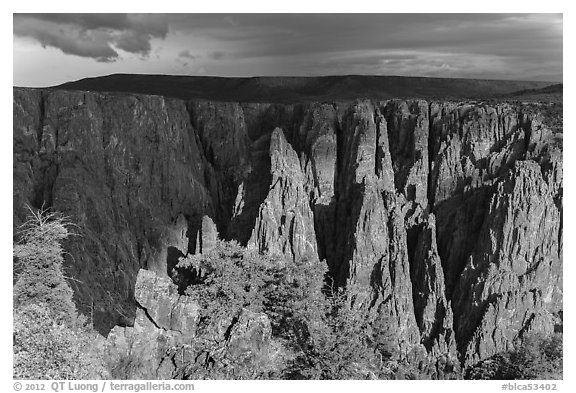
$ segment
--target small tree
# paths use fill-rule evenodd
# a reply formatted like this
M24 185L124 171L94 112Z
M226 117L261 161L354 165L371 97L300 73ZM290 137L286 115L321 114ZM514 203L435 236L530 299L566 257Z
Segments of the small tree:
M270 372L271 364L263 365L263 359L254 359L247 361L244 357L231 354L228 339L229 329L243 309L259 314L264 311L267 288L273 278L273 273L280 263L278 260L247 250L234 242L219 241L217 247L210 252L181 258L174 271L180 290L184 290L185 294L198 302L200 306L200 316L196 338L193 344L193 352L201 354L195 361L185 365L181 371L187 378L200 379L249 379L262 378Z
M186 294L199 302L201 309L199 336L209 337L222 330L221 325L229 326L232 318L243 308L256 312L264 312L271 321L272 335L282 346L282 359L275 373L285 379L359 379L379 377L380 360L375 353L372 334L367 313L358 307L352 307L349 292L326 286L327 266L324 261L310 260L287 261L249 251L232 242L220 242L217 248L206 254L191 255L181 259L175 270L181 288L186 287ZM202 370L191 364L190 373L194 378L257 378L264 375L263 370L253 370L247 365L239 365L236 359L226 358L226 352L207 344L204 350L211 353L214 363L224 365Z
M351 304L348 293L342 289L330 289L319 303L318 312L304 316L310 334L308 347L304 349L303 354L309 367L302 369L302 375L307 378L314 379L366 379L378 377L379 363L374 350L370 345L369 325L368 316L364 310Z
M327 277L326 262L314 261L300 261L299 263L289 264L277 273L274 285L267 294L268 305L267 312L270 316L276 329L276 334L285 339L296 355L284 372L284 377L299 379L361 379L378 377L378 359L370 345L370 334L368 314L362 308L352 306L350 292L325 284L331 280Z
M73 293L63 274L63 262L61 241L67 238L70 234L66 227L69 223L66 218L45 210L35 211L29 207L30 213L28 218L19 230L20 241L14 245L15 271L18 272L13 292L14 308L20 308L32 304L42 304L46 305L54 318L61 319L71 322L76 313L76 309L72 299Z
M100 354L104 338L85 325L85 318L78 316L72 297L72 292L63 273L63 262L61 241L70 236L66 226L70 224L66 218L45 210L35 211L30 208L30 215L20 229L20 241L14 245L14 256L17 274L14 286L14 334L13 338L14 364L13 374L16 379L86 379L107 378L108 374L104 367Z
M213 324L230 318L243 308L256 312L262 312L265 295L265 287L270 279L270 269L274 266L275 262L267 257L247 251L235 242L220 241L215 249L206 254L190 255L180 260L175 269L179 274L193 278L182 286L186 288L185 293L198 301L201 306L201 318L200 329L211 328ZM181 274L187 271L193 274Z

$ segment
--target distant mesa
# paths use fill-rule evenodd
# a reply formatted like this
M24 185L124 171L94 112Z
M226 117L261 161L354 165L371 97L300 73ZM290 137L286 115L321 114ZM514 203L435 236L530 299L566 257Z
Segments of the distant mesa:
M215 101L292 103L297 102L328 101L346 101L362 98L380 99L403 98L483 99L545 89L561 90L562 86L551 82L443 78L355 75L310 77L250 77L238 78L190 76L129 74L115 74L107 76L87 78L52 87L54 89L158 95L188 100L193 99L203 99Z

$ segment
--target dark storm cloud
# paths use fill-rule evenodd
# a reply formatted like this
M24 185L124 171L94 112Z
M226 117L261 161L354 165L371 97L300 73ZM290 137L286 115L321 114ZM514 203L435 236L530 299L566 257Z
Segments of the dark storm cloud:
M109 14L14 14L14 36L29 37L38 41L44 47L48 46L60 49L63 53L86 57L90 57L103 62L114 61L119 55L116 48L132 53L146 56L150 53L152 37L165 38L168 31L168 24L164 15Z
M78 14L71 13L67 14L16 14L14 18L29 18L62 24L68 24L75 25L83 29L94 29L107 28L117 30L133 30L147 33L158 36L165 36L167 32L167 23L165 15L153 14Z
M127 31L120 35L117 39L115 43L118 48L128 52L134 53L138 53L146 55L150 52L151 48L150 40L152 36L148 35L143 35L137 32L133 31Z
M433 76L532 78L562 78L562 15L544 14L232 14L161 14L145 15L123 14L29 14L14 16L14 35L32 37L43 45L61 49L64 53L93 58L100 61L112 61L118 58L120 50L145 56L151 52L153 38L166 39L165 46L173 48L171 58L184 59L191 55L198 66L209 68L222 75L236 75L243 70L267 74L313 75L335 73L405 74L409 71L422 76Z
M44 47L49 46L61 49L64 53L86 57L91 57L99 61L109 61L118 56L118 53L108 44L109 38L107 33L92 31L80 31L64 25L56 29L51 23L39 20L27 19L15 19L14 28L14 34L17 36L26 36L34 38Z

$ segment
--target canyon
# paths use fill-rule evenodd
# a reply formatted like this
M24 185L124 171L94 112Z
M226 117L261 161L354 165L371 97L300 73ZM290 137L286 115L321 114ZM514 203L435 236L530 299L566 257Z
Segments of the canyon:
M51 208L68 216L75 226L64 246L66 267L79 311L92 316L98 331L124 341L138 326L156 335L186 337L194 334L195 305L177 296L169 275L181 257L210 250L218 239L231 240L257 252L283 256L289 264L304 260L327 264L330 277L339 286L353 288L357 301L391 327L392 341L404 359L446 359L465 368L511 348L531 332L550 334L562 328L562 267L563 145L561 120L553 104L504 100L415 98L312 100L297 102L234 102L122 92L13 88L14 228L26 220L26 205ZM164 297L175 314L165 318L154 299ZM247 315L254 320L269 337L269 325L257 315ZM165 294L149 297L156 290Z

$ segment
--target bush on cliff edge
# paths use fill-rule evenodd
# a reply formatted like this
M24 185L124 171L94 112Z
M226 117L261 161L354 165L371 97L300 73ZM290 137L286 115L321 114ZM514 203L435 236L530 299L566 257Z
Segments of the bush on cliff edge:
M483 361L468 370L466 374L466 379L511 380L539 380L562 379L563 361L563 349L562 345L563 339L562 333L555 333L550 336L546 336L539 334L534 334L526 337L518 348L508 352L498 354L489 359Z
M63 217L45 210L35 211L29 207L30 213L26 222L20 227L19 242L13 248L15 279L13 297L14 311L13 350L14 362L13 377L17 379L87 379L106 378L107 374L99 354L99 347L103 342L103 338L86 325L85 318L78 315L72 297L73 293L63 272L62 241L70 235L67 226L71 224Z
M187 282L180 282L187 295L197 300L201 306L200 333L209 335L211 331L217 331L218 322L238 313L238 309L245 308L257 313L264 312L271 321L273 338L284 346L283 357L276 369L258 376L237 364L234 369L241 374L219 374L217 365L212 371L201 375L196 371L190 378L241 378L245 376L253 378L312 379L360 379L377 377L379 364L374 348L369 345L370 340L367 316L359 309L350 307L346 291L326 286L327 265L324 261L312 260L286 261L282 258L262 255L242 247L236 243L220 241L217 248L206 254L190 255L181 259L176 268L178 275L177 281L187 276Z

